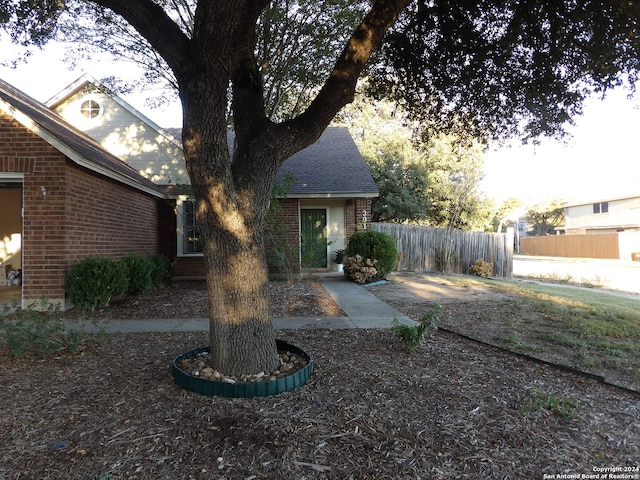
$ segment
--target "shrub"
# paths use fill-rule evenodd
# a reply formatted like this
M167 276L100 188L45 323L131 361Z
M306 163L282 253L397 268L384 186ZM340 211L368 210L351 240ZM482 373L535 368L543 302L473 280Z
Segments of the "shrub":
M370 283L377 275L378 271L376 268L377 260L366 259L359 255L356 255L352 257L346 257L344 260L344 269L345 273L353 282L360 284Z
M157 254L150 257L153 264L152 278L154 285L158 285L171 279L173 272L173 265L169 259L166 256Z
M129 255L122 260L122 261L126 267L128 282L128 293L136 295L150 291L154 287L153 274L155 270L155 265L151 257L135 255Z
M531 392L533 398L527 399L522 412L525 416L535 411L543 409L550 411L552 414L569 419L580 418L576 411L581 402L577 399L566 397L556 397L555 395L543 393L534 388Z
M91 257L81 261L74 266L66 277L66 290L70 300L78 307L89 310L93 310L107 306L112 298L125 294L128 290L128 269L124 262L117 261L107 258Z
M482 277L491 277L493 274L494 264L486 261L482 259L478 259L475 264L469 267L469 272L470 274Z
M46 301L42 301L37 304L33 305L26 309L17 308L9 313L7 308L0 315L0 353L6 351L11 357L22 358L28 356L44 357L53 354L66 353L73 354L77 353L90 344L99 343L100 339L104 333L104 329L98 329L96 334L92 335L84 332L81 325L75 328L65 322L59 306Z
M425 315L419 321L418 325L412 326L404 325L400 324L397 318L394 318L391 329L397 339L401 340L406 345L409 352L414 353L417 348L423 343L426 336L432 330L437 330L437 325L439 321L438 314L441 309L441 305L436 305Z
M346 257L353 257L360 256L367 267L375 267L375 272L366 282L376 281L385 278L388 273L392 271L395 267L397 259L397 250L394 242L391 236L382 232L371 231L367 230L358 232L351 236L346 252ZM347 266L350 262L345 262L345 274L350 278L355 281L351 274L356 272L352 272ZM360 266L360 262L356 262L353 266ZM370 264L366 263L370 260Z

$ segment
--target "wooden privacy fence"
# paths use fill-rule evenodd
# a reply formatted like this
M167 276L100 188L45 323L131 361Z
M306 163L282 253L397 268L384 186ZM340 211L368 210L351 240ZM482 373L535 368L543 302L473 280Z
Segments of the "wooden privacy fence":
M565 257L615 259L619 258L618 239L616 233L607 234L560 235L541 237L526 237L520 239L520 253L533 255Z
M430 227L387 223L371 223L371 229L389 234L394 240L400 255L398 270L403 271L457 273L467 274L471 265L475 264L479 258L494 264L493 276L499 278L512 278L513 268L513 234L506 234L475 232L471 232Z
M528 237L520 239L520 252L524 254L563 257L612 259L631 260L633 254L640 251L640 232L620 232L615 233L568 235L561 235L542 237Z

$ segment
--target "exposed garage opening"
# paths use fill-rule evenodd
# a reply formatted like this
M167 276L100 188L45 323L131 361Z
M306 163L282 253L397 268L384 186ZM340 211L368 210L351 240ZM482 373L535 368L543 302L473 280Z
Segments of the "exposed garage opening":
M23 180L21 176L9 176L5 174L0 177L0 302L0 314L5 305L13 305L20 306L22 302L22 244L23 224L22 220L23 206Z

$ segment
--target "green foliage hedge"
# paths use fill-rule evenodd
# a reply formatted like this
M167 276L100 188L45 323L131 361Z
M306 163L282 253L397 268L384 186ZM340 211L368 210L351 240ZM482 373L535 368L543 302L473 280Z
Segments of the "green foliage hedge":
M166 256L157 254L150 257L151 261L153 262L153 266L152 277L154 285L158 285L171 279L173 272L173 266L170 260Z
M147 292L153 288L154 284L152 275L155 268L155 265L151 257L134 255L131 255L124 258L122 261L127 268L127 274L129 286L128 289L128 293L135 295Z
M380 232L366 230L358 232L351 236L346 251L346 255L347 259L352 258L361 257L362 261L345 261L345 275L358 283L368 283L380 280L385 278L387 274L395 269L397 258L397 250L393 239L390 235ZM369 269L374 265L375 269L363 279L362 270L359 266Z
M66 277L66 290L70 300L77 307L88 310L106 307L112 299L128 293L136 295L149 291L155 286L170 278L172 273L172 263L165 257L160 255L148 256L130 255L121 260L117 260L101 257L92 257L82 260L74 266Z
M112 298L125 294L129 286L127 266L123 262L101 257L90 257L81 261L72 268L66 278L66 291L73 304L84 309L93 310L107 306Z

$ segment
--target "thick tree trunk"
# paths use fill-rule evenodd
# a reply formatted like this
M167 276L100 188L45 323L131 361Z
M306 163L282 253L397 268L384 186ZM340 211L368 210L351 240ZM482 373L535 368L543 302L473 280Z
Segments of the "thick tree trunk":
M203 108L206 104L221 100L221 95L194 93L194 98L201 95L194 107L188 110L185 117L184 148L186 162L197 204L197 218L203 239L209 303L211 354L214 368L227 375L267 373L277 369L278 360L268 296L268 279L263 232L268 204L275 179L276 166L266 154L263 146L250 149L238 147L231 162L227 144L227 128L225 122L212 122L206 113L214 110L210 106ZM248 161L255 161L254 168L246 181L242 175L233 172L233 166Z
M268 202L275 177L265 171L260 182L251 189L241 189L229 170L219 166L231 163L224 158L226 147L226 132L225 128L225 143L195 151L189 162L190 175L197 202L197 216L203 239L209 303L211 354L214 368L228 375L252 374L273 371L279 366L268 296L268 279L263 232ZM200 137L204 145L211 145L210 141ZM222 154L224 161L214 160ZM201 135L207 129L198 129Z
M220 228L212 228L208 234L208 246L206 254L209 307L211 349L212 361L218 370L230 375L251 374L261 372L270 372L276 369L278 362L274 333L268 298L268 281L261 227L245 225L243 229L246 238L239 238Z
M268 295L268 279L263 232L268 206L278 166L283 158L277 155L270 146L264 131L269 123L264 116L261 79L253 54L255 22L265 1L220 2L214 10L210 4L197 10L194 39L206 38L210 49L196 43L189 53L195 68L178 77L181 88L184 116L183 143L186 164L197 203L197 218L203 239L209 302L211 357L214 368L227 375L240 375L274 371L279 365ZM236 141L232 157L227 146L227 95L229 84L233 84L233 106Z

